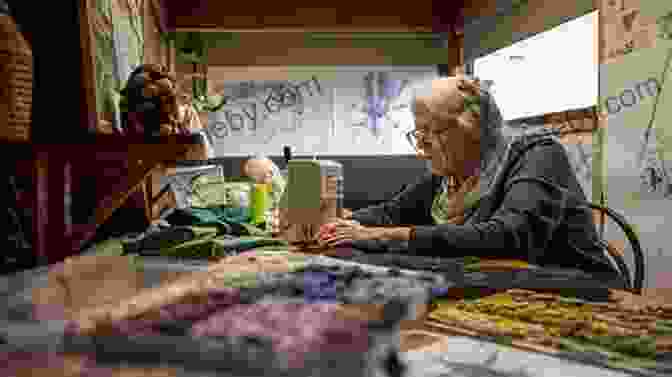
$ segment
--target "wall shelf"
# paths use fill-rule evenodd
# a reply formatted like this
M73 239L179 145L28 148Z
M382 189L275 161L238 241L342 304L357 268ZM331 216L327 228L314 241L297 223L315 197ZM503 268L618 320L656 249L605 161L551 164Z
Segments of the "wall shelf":
M88 135L66 143L22 143L0 142L2 146L28 158L31 162L31 173L34 186L33 209L34 251L41 262L52 263L79 252L78 246L94 236L97 228L101 225L135 193L142 192L144 198L145 212L148 222L154 218L154 205L158 199L153 196L153 185L156 175L162 174L163 166L183 159L191 146L201 143L200 136L164 136L152 138L109 135ZM96 177L95 187L88 188L95 191L95 207L92 218L85 224L73 223L70 204L63 199L71 196L70 188L73 180L73 171ZM108 178L98 165L98 161L122 161L124 174ZM95 158L100 153L101 159ZM82 200L74 197L73 201Z

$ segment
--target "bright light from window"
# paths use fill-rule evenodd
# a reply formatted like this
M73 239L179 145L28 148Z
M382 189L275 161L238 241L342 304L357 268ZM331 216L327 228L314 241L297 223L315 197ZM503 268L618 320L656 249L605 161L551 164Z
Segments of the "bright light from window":
M598 10L485 56L474 61L474 74L482 80L492 80L491 90L502 111L505 120L519 119L549 113L588 107L596 105L598 100L598 65L595 59Z

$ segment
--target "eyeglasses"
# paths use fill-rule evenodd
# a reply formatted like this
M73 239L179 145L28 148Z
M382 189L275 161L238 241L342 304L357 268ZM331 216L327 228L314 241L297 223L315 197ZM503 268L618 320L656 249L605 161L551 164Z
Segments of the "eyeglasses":
M420 141L424 142L427 138L427 134L425 132L415 129L417 130L412 130L406 133L406 138L409 143L414 149L416 152L421 150L423 149L419 147L419 141Z
M450 128L445 128L438 131L424 131L416 129L410 131L406 133L406 139L416 151L421 151L425 149L419 145L424 144L430 144L433 138L443 134L450 130Z

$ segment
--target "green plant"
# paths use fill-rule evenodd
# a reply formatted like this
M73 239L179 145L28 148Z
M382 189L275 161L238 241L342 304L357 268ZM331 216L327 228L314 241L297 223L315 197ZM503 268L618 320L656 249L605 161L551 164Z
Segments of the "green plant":
M194 64L207 64L207 56L209 41L207 37L205 37L203 33L189 32L172 32L162 34L161 39L168 44L173 44L176 51L176 60L181 63Z
M657 36L663 39L672 40L672 12L671 12L661 17L657 21L659 31Z
M186 33L183 32L179 33L166 33L161 36L164 43L174 45L176 52L176 60L181 63L192 64L194 68L194 74L198 71L199 66L207 66L208 56L208 50L213 41L203 33L190 32ZM216 95L212 96L208 95L208 82L207 77L194 77L192 80L192 104L197 112L215 112L220 110L227 102L227 97Z
M207 78L193 78L193 91L192 104L197 112L218 112L227 102L227 97L219 95L213 95L211 96L207 94Z

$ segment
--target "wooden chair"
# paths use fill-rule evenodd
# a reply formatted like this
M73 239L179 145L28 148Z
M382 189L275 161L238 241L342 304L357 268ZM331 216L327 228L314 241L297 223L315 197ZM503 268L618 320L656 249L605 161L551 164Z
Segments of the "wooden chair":
M583 199L579 199L580 203L576 208L592 211L593 215L597 210L597 218L600 219L607 217L614 221L625 234L634 255L635 274L634 279L631 279L631 275L624 258L624 252L619 249L614 243L604 239L604 235L603 231L599 231L599 240L601 245L614 260L620 272L626 281L629 290L637 294L642 294L643 284L645 276L645 269L644 254L639 239L634 231L632 225L628 223L625 217L612 209L597 203L593 203ZM540 177L518 177L513 182L530 181L540 184L551 191L555 191L566 197L577 197L573 194L569 193L567 189L545 179ZM601 226L605 221L597 221Z
M600 241L603 247L613 259L617 265L618 269L628 282L630 291L641 295L645 276L645 269L644 254L639 239L632 226L627 221L624 216L610 208L594 203L589 203L588 205L597 220L596 223L600 224ZM635 272L633 280L625 259L624 248L617 246L616 242L604 239L604 226L608 218L615 222L625 235L633 253Z

